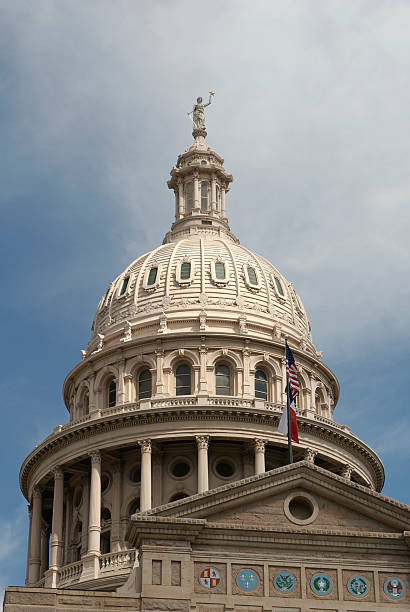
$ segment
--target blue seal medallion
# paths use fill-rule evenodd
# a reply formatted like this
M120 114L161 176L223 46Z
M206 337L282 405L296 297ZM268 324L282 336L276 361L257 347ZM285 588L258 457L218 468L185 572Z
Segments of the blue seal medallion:
M296 582L295 577L291 574L287 572L281 572L274 577L273 583L276 589L282 593L288 593L292 591L295 587Z
M312 577L311 583L312 589L317 595L327 595L331 592L333 585L331 578L325 574L319 573Z
M350 593L356 597L363 597L368 594L369 589L369 585L367 581L364 577L360 576L353 576L348 582L348 589Z
M403 583L399 578L395 577L390 577L385 581L384 586L384 591L387 596L393 599L398 599L402 597L405 591L405 587Z
M253 591L257 587L259 583L259 579L257 573L250 569L243 569L238 573L236 581L238 587L245 591Z

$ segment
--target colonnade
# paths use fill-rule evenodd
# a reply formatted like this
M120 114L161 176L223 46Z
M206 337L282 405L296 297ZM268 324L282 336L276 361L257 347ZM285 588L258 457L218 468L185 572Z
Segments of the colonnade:
M33 486L30 519L27 577L27 584L32 585L37 583L46 571L51 576L49 584L54 589L57 585L57 577L58 569L68 562L67 555L63 556L64 545L68 545L70 529L70 513L67 505L70 501L66 498L66 525L64 531L64 472L61 466L53 468L53 508L51 532L50 562L48 565L48 547L49 533L43 522L42 515L42 492L39 486ZM91 463L90 480L84 485L84 491L87 514L82 536L82 551L87 551L86 555L96 557L100 555L101 535L101 465L102 459L100 450L94 450L89 453ZM150 438L138 442L141 454L140 510L145 511L152 507L152 446ZM200 434L195 437L197 448L197 493L209 490L209 471L208 452L210 437L204 434ZM112 552L121 551L120 518L120 471L119 464L113 472L113 483L114 489L112 509L112 529L111 534ZM254 473L259 474L265 472L265 440L254 438Z

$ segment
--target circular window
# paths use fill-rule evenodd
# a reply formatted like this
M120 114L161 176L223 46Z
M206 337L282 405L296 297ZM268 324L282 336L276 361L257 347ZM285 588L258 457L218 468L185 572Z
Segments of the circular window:
M226 458L222 458L217 460L215 464L215 470L218 476L225 478L229 478L233 476L236 470L234 464L231 460Z
M140 483L141 481L141 467L140 465L136 465L131 469L129 473L129 477L130 481L136 484Z
M77 489L74 496L74 505L77 509L81 504L82 502L82 496L83 492L82 491L82 487L81 487Z
M110 484L110 477L107 473L103 473L101 477L101 492L105 492L108 488Z
M183 478L189 474L191 470L191 467L189 463L185 460L179 459L172 464L171 468L171 472L174 477L179 478Z
M288 519L295 524L304 525L311 523L316 519L319 509L318 505L314 497L307 493L300 491L302 492L293 492L285 499L284 506L284 512Z

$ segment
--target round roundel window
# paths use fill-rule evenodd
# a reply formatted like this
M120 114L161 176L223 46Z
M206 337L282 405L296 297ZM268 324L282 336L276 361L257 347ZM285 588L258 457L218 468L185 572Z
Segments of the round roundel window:
M331 592L333 585L331 578L325 574L320 573L313 576L311 582L312 590L318 595L327 595Z
M295 577L291 574L287 572L281 572L274 577L273 583L276 589L282 593L289 593L294 590L296 582Z
M243 569L238 573L236 581L238 587L243 590L248 592L252 591L256 589L259 583L259 578L255 571L248 569Z
M384 586L384 591L387 596L393 599L399 599L404 595L405 589L403 582L399 578L395 577L390 577L385 581Z
M206 567L208 568L203 569L200 574L198 579L200 584L206 589L211 590L217 587L220 583L221 579L219 571L215 568L211 567Z
M233 476L235 472L235 464L229 459L223 458L218 460L215 464L215 470L219 476L225 478L229 478Z
M187 476L190 472L191 470L191 466L186 460L182 459L177 459L171 466L171 474L176 478L183 478Z
M367 581L364 577L360 576L353 576L348 582L348 589L350 593L356 597L363 597L367 595L369 591L369 585Z

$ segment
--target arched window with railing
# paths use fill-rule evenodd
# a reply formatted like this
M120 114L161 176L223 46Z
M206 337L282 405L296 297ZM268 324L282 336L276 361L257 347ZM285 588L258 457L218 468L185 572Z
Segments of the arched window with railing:
M139 373L138 378L138 399L150 398L152 394L152 375L149 369L144 369Z
M230 366L224 363L217 363L215 367L215 379L216 395L232 395L232 389L231 370Z
M176 395L191 395L191 367L187 364L179 364L176 368L175 372L176 390Z
M206 182L202 182L201 185L201 210L202 212L206 212L208 210L209 206L209 184Z
M268 400L268 378L266 373L261 369L257 369L255 372L255 398L262 399L266 401Z

